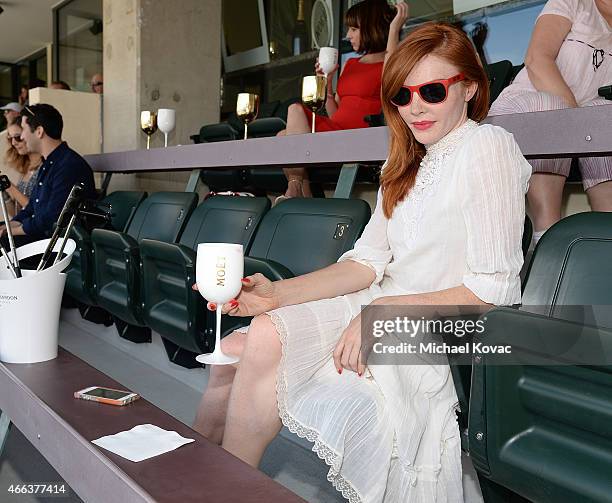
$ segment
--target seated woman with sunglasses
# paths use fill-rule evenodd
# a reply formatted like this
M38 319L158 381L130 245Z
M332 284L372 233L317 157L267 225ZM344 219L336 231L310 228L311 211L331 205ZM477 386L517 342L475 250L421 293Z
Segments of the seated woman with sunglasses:
M387 62L382 79L382 104L389 128L390 153L382 175L377 207L355 248L325 269L291 279L273 282L258 274L245 278L240 295L222 308L232 316L256 315L246 333L236 331L222 340L223 351L241 356L238 366L213 366L195 425L205 435L251 465L257 466L266 448L282 426L314 443L313 449L330 467L327 478L350 502L462 502L460 435L455 415L457 400L448 364L430 365L425 354L420 365L374 363L362 350L361 306L439 306L438 311L455 310L457 305L512 305L521 301L519 273L523 263L521 245L524 217L524 200L531 170L510 133L498 127L476 123L488 114L488 78L470 41L462 31L445 23L428 23L412 31Z
M12 185L6 192L12 203L6 206L11 217L28 205L30 195L36 183L39 168L42 163L41 155L36 153L28 153L25 143L21 138L22 129L19 123L19 118L15 118L8 126L7 131L7 139L9 147L5 155L5 159L9 167L13 168L19 175L19 178L15 185Z

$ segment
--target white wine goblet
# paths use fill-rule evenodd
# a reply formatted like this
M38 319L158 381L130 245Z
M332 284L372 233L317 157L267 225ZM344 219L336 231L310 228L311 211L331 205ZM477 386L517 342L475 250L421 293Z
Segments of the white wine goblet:
M202 354L196 357L197 361L204 364L219 365L232 364L239 361L238 357L225 354L221 348L221 321L223 304L236 297L242 288L242 280L244 268L243 246L239 244L221 243L200 243L197 248L196 267L196 281L200 294L209 302L216 303L216 330L215 345L213 353Z

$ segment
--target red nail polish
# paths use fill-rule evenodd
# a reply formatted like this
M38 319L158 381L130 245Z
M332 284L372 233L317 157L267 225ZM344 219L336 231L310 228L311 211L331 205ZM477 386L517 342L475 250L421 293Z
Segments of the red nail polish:
M237 307L239 304L239 302L235 300L231 300L233 301L230 301L230 306L233 307Z
M249 283L252 281L248 278L242 278L242 281Z
M337 369L338 374L342 374L342 368L338 368L340 369Z
M358 376L361 377L362 375L362 373L360 372L358 372Z
M212 310L216 310L217 308L216 304L211 303L210 305L210 309Z

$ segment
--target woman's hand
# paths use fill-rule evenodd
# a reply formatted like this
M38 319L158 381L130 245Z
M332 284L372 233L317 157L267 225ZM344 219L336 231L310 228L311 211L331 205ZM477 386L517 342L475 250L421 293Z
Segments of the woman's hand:
M325 76L329 77L328 78L328 83L331 83L331 77L335 74L339 67L337 63L334 67L329 74L325 75L321 67L317 58L315 65L315 71L316 75Z
M367 356L362 350L361 323L361 313L352 320L342 334L334 350L333 354L334 364L339 374L341 374L343 369L347 369L357 373L361 377L365 371Z
M274 284L261 273L257 273L242 279L242 288L239 294L235 298L222 306L222 313L234 316L255 316L274 309L279 306ZM216 304L208 301L207 308L213 311L217 308ZM192 288L197 291L197 284L194 284Z
M395 34L399 35L402 28L409 16L409 7L407 3L403 0L398 2L395 6L397 11L394 18L390 24L390 28L389 32Z
M18 194L20 194L20 193L13 184L10 187L6 189L6 192L9 197L14 201L16 200Z

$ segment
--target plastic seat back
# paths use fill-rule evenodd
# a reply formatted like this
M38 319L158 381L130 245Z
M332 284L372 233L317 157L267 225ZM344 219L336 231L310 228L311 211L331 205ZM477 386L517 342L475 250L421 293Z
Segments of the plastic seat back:
M66 292L79 302L89 305L95 304L92 288L94 281L90 238L87 230L80 226L75 226L71 237L77 241L77 247L72 258L70 265L66 271ZM115 191L107 196L101 201L100 207L105 210L109 210L111 214L110 228L122 232L129 224L138 206L146 197L147 193L140 191Z
M495 484L495 492L507 491L506 498L513 493L541 503L566 501L599 502L609 501L612 490L612 375L610 365L565 365L548 350L549 365L486 365L486 359L474 366L470 407L470 455L477 469L486 474L485 486ZM596 353L612 344L612 213L583 213L563 219L546 232L537 246L525 281L522 308L518 310L495 310L488 313L489 320L497 325L502 336L509 341L523 337L529 340L572 341L572 348L581 343Z
M175 242L183 229L187 219L197 204L198 198L197 194L189 192L157 192L150 196L141 203L127 229L126 233L138 241L145 238L168 242Z
M104 205L108 205L111 213L111 227L113 230L124 231L129 225L138 207L147 196L147 193L142 191L115 191L107 196L101 201Z
M270 201L266 198L223 196L215 196L207 199L197 207L191 216L180 239L180 243L196 251L198 243L240 243L245 247L245 255L249 251L255 232L263 216L270 207Z
M238 139L240 135L234 127L226 122L213 124L202 126L199 133L199 138L200 142L210 142L229 141Z
M310 199L290 199L282 202L270 210L261 223L250 252L250 256L272 260L281 264L297 275L313 271L334 263L343 253L351 249L370 218L370 207L365 201L358 199Z

